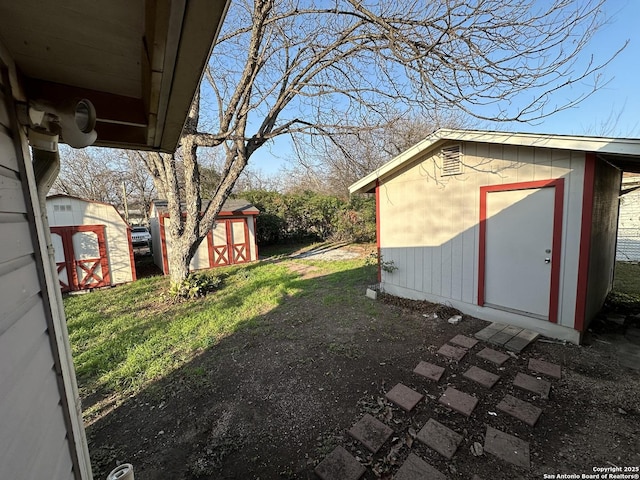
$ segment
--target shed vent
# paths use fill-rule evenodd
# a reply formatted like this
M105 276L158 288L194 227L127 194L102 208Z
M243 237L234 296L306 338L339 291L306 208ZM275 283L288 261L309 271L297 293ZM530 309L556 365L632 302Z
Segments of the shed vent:
M461 145L457 144L451 146L443 147L441 151L442 165L442 171L441 176L445 176L461 174L462 172Z

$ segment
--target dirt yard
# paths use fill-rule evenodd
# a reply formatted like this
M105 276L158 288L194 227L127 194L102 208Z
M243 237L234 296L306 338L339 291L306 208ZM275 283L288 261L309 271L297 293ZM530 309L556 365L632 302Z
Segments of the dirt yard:
M490 391L460 378L469 365L487 366L470 353L465 363L448 362L436 354L438 348L457 334L472 336L488 323L467 317L457 326L447 323L448 309L424 303L397 301L387 303L364 298L366 284L347 286L339 275L319 275L318 268L298 258L284 259L292 270L322 290L326 294L289 296L281 306L263 315L260 328L242 330L222 340L186 366L143 391L87 427L95 479L103 479L118 463L133 463L136 479L314 479L314 468L334 447L341 445L368 466L364 479L391 478L411 450L452 479L470 479L474 473L485 479L543 478L545 474L591 474L593 467L640 466L640 376L637 371L621 367L615 355L615 345L592 336L584 346L536 342L504 365L504 370L492 369L503 378ZM562 379L554 381L549 400L530 399L544 410L534 428L496 411L495 404L513 389L510 379L518 372L524 372L529 358L540 358L563 365ZM486 453L476 457L469 451L474 442L482 443L487 424L508 431L531 443L531 470L522 470ZM412 436L433 416L465 436L455 456L449 461L416 440ZM347 434L348 429L367 412L393 427L393 437L373 456ZM481 399L470 418L448 410L436 401L449 382L455 380ZM409 415L383 399L386 392L399 381L427 396ZM436 385L411 372L421 359L447 367L447 376Z

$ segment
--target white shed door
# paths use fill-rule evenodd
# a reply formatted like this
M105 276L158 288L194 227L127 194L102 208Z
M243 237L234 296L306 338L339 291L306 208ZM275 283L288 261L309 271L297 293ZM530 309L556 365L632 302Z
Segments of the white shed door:
M537 188L531 189L487 192L486 204L485 283L485 304L535 315L536 317L548 318L551 286L551 270L554 212L554 188Z

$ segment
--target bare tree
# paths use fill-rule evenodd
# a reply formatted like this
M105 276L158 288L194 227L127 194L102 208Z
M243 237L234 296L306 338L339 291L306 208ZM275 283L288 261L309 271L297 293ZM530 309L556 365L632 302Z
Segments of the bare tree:
M405 116L381 126L365 126L357 131L335 135L318 139L314 137L312 145L305 141L308 137L297 138L295 144L296 157L293 161L294 167L286 170L285 178L288 189L309 189L342 197L349 197L348 187L353 183L412 146L439 128L462 128L469 125L469 120L459 115L450 114L429 119L419 117Z
M458 110L479 119L503 121L531 121L575 105L599 87L601 69L617 52L599 61L584 55L591 38L603 21L604 0L461 0L385 2L366 3L358 0L313 1L295 0L233 1L206 73L208 88L203 98L214 107L203 119L209 133L201 132L199 96L189 111L181 146L186 185L182 197L176 174L176 155L149 154L145 159L159 191L167 193L173 257L169 259L172 282L181 282L187 274L190 261L254 152L280 135L326 136L353 133L365 124L374 125L389 123L397 113L409 112L431 118L436 111ZM225 156L219 183L208 205L203 205L199 186L198 147L220 148ZM571 98L570 86L590 82L590 90ZM180 202L185 204L184 217L181 212Z

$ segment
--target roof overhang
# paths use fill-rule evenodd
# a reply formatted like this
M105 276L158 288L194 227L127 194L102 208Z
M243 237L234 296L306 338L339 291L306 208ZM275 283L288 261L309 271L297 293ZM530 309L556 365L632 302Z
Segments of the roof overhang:
M145 149L173 152L177 146L187 114L227 9L229 0L113 0L101 2L88 2L84 0L63 0L52 2L37 0L0 2L0 49L14 64L19 88L13 89L18 101L44 101L50 103L60 103L83 98L89 99L96 108L97 145L122 148Z
M460 142L471 142L554 149L593 152L625 171L640 171L640 139L593 137L519 133L440 129L353 184L349 188L349 193L366 193L374 190L377 182L390 177L410 163L418 160L447 142L455 141Z

